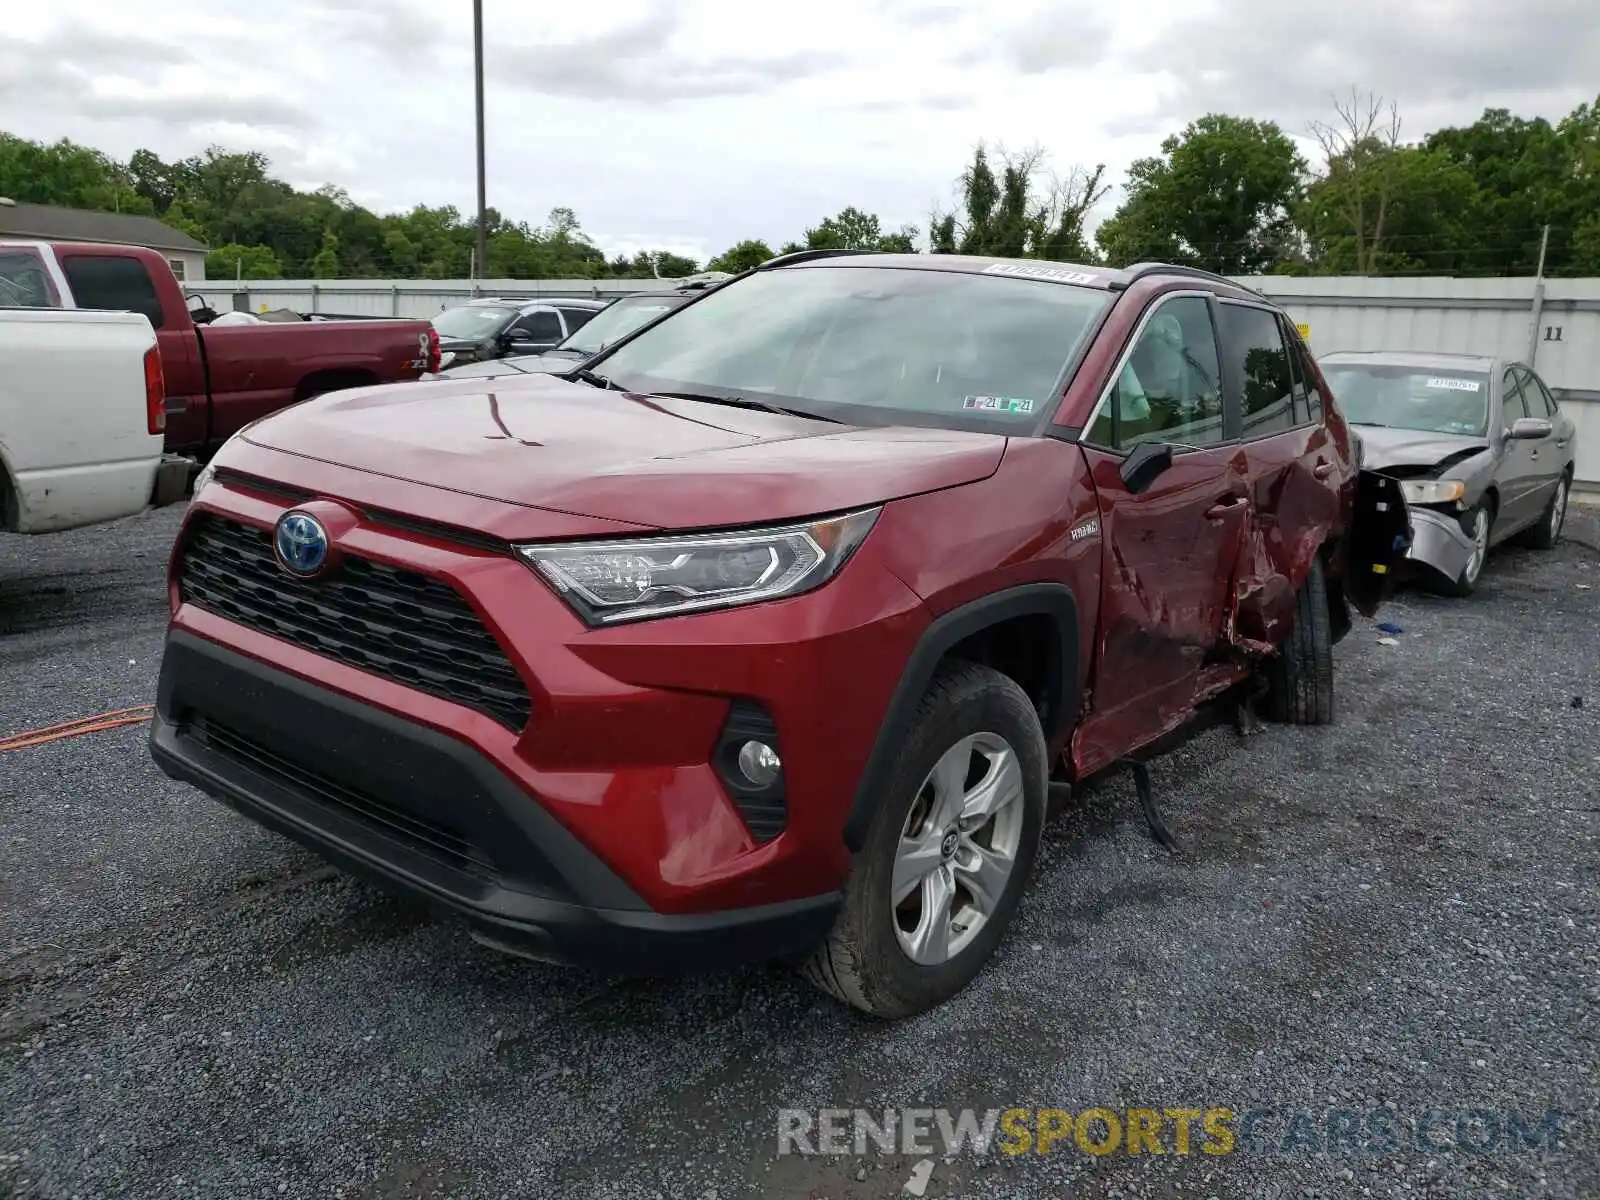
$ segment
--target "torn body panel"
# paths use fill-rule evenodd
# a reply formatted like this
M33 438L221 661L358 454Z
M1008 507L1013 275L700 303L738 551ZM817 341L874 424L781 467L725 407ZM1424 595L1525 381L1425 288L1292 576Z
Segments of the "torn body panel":
M1084 447L1101 512L1102 569L1100 611L1095 633L1094 670L1085 711L1067 751L1075 778L1102 769L1128 749L1156 740L1188 721L1211 679L1216 651L1232 603L1231 588L1249 509L1244 453L1237 446L1184 453L1146 491L1131 493L1119 477L1119 456ZM1234 678L1237 668L1224 663L1222 673Z
M1399 481L1381 472L1364 469L1358 472L1347 540L1344 591L1362 615L1372 617L1392 590L1399 569L1405 561L1413 543L1412 511L1405 500Z
M1457 518L1447 513L1422 507L1410 508L1410 520L1413 538L1409 554L1411 560L1426 565L1453 581L1461 576L1474 550L1474 543Z
M1251 655L1271 655L1286 637L1294 619L1296 598L1314 557L1342 525L1340 489L1330 484L1337 468L1326 430L1320 427L1294 430L1246 444L1246 456L1250 480L1250 510L1244 523L1225 634L1228 646Z

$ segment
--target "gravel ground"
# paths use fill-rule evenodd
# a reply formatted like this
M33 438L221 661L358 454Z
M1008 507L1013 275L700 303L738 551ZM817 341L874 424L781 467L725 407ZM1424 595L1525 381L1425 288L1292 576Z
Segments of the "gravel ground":
M1595 853L1600 822L1600 520L1575 508L1568 540L1551 553L1498 553L1476 598L1460 604L1407 594L1380 614L1404 629L1390 646L1364 621L1338 651L1341 718L1329 729L1210 732L1159 764L1154 781L1185 852L1173 858L1152 844L1126 786L1113 785L1056 821L1016 932L981 980L939 1012L890 1027L854 1017L780 971L759 970L682 982L618 981L502 958L159 775L138 726L0 756L0 1197L737 1197L884 1197L928 1173L916 1155L778 1156L777 1109L837 1107L1274 1108L1263 1142L1221 1157L1129 1154L968 1155L934 1162L924 1196L1594 1196L1600 1193L1600 905ZM154 690L163 615L162 559L179 515L171 510L76 534L0 545L0 733L146 701ZM1407 1140L1394 1153L1264 1152L1282 1140L1291 1110L1365 1109L1392 1106ZM1562 1112L1562 1144L1542 1151L1452 1147L1456 1111ZM1405 1126L1430 1108L1447 1112L1436 1150L1416 1149Z

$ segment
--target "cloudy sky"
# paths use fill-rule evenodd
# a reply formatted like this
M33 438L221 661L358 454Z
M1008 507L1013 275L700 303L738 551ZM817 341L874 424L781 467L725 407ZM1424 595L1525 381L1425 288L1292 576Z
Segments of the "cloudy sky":
M1412 138L1442 124L1470 121L1487 105L1558 118L1600 87L1600 28L1592 0L1152 0L1127 5L1071 0L485 0L489 201L512 217L539 223L554 205L573 207L587 233L609 251L670 247L702 258L748 236L779 244L849 203L925 229L929 208L950 203L953 182L978 141L1045 148L1056 171L1103 161L1115 183L1128 163L1207 110L1271 118L1298 136L1353 84L1397 100ZM332 181L379 211L429 203L474 208L471 0L58 0L9 6L0 39L0 129L38 139L73 138L124 158L140 146L177 158L213 143L268 152L277 174L305 187Z

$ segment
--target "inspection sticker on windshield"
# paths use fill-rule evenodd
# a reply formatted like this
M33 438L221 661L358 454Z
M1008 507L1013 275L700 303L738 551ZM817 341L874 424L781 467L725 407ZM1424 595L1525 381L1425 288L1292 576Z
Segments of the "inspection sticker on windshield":
M1079 285L1092 284L1099 281L1099 276L1093 273L1065 270L1061 268L1040 265L1036 266L1030 263L994 263L985 268L983 273L987 274L1029 278Z
M963 409L1007 413L1028 414L1034 412L1034 401L1029 398L1012 398L996 396L979 396L969 395L964 397Z
M1426 380L1426 387L1433 389L1455 390L1477 392L1481 390L1481 381L1458 378L1434 377Z

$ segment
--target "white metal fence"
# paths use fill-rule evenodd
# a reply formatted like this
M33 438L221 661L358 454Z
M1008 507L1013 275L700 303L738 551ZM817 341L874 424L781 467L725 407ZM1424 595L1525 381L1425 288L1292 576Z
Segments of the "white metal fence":
M1507 355L1533 365L1558 396L1577 424L1578 483L1587 490L1600 491L1600 278L1536 280L1532 278L1490 279L1261 276L1239 279L1280 303L1304 327L1315 353L1356 349L1460 352ZM219 310L277 308L334 314L425 318L474 295L536 298L579 297L603 298L673 287L674 280L446 280L204 281L189 288Z

